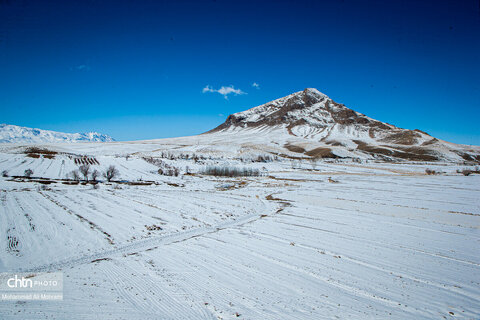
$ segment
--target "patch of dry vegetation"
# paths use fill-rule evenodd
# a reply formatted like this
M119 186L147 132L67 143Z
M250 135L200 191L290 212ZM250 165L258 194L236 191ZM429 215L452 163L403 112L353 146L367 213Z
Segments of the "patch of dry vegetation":
M302 147L294 145L286 144L283 146L288 150L295 153L304 153L306 150Z
M24 150L24 154L25 153L27 157L34 158L39 158L42 156L45 158L50 159L54 159L58 152L44 148L34 147L29 147Z
M357 149L371 154L373 155L377 155L414 161L435 161L439 160L437 156L433 154L431 150L425 148L417 147L404 147L398 146L392 147L388 149L383 147L369 145L363 141L357 140L353 140L357 145Z
M334 154L330 148L320 147L319 147L306 152L305 153L305 154L311 157L316 158L338 158L340 157L335 154Z

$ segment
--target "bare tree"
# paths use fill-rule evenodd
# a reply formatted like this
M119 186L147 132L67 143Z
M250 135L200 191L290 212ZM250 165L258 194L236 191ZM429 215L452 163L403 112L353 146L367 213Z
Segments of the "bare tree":
M70 175L71 175L73 180L78 181L80 180L80 175L78 171L79 170L75 170L71 171Z
M24 172L24 176L27 177L31 177L32 173L33 175L33 170L29 169L26 169Z
M100 175L99 170L98 172L95 168L91 174L91 177L92 181L96 182L99 175Z
M310 163L312 167L312 170L316 170L317 164L317 158L313 157L309 159Z
M90 167L91 166L83 164L85 165L80 166L79 169L80 173L84 176L85 179L88 183L88 175L90 171Z
M114 167L116 166L110 165L107 170L103 175L107 180L108 181L110 182L111 180L119 175L119 171Z

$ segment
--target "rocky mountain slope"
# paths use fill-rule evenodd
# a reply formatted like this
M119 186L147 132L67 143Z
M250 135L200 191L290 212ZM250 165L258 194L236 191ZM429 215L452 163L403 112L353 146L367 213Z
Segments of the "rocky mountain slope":
M95 132L81 133L65 133L18 126L14 125L0 124L0 143L32 143L36 144L43 143L63 143L90 142L111 142L115 140L107 135Z
M362 157L389 159L399 159L421 161L454 160L480 161L480 148L455 144L437 139L418 129L414 130L403 129L371 118L334 101L324 94L315 89L308 88L304 90L242 112L230 115L223 124L205 134L232 134L233 140L240 139L242 135L254 132L257 138L269 136L268 142L277 145L283 144L284 148L300 156L321 157Z

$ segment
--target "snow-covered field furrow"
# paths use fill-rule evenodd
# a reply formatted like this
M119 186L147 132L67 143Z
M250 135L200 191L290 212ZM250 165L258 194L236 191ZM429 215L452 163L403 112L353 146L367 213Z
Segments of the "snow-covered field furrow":
M355 165L327 163L319 164L317 169L291 169L288 163L272 163L267 176L245 178L218 178L202 176L164 177L151 174L158 184L141 186L101 182L98 190L89 186L54 183L44 187L32 182L16 182L0 177L0 271L63 271L65 284L63 301L0 302L0 319L90 319L94 316L103 319L438 319L446 318L477 319L480 311L480 177L454 174L457 167L442 166L449 175L425 176L420 166L381 164ZM71 169L46 159L29 159L24 163L15 157L14 164L2 161L1 166L20 172L29 166L38 172L55 177ZM125 172L126 179L148 178L150 164L140 159L119 158L111 162ZM101 166L108 166L110 160L104 162L99 155ZM329 173L336 182L328 183Z
M190 228L189 230L169 233L131 241L127 243L123 243L109 247L103 246L106 249L98 250L102 245L97 246L97 250L87 249L87 251L95 251L92 253L84 253L83 255L69 256L69 252L62 252L60 247L56 244L57 253L64 253L66 259L60 256L51 260L56 262L45 264L39 264L40 259L34 259L34 252L28 252L30 261L27 260L20 269L30 272L47 271L53 271L82 264L89 263L94 260L102 259L123 254L130 254L136 251L150 250L161 245L172 243L182 242L205 234L216 232L220 230L248 223L257 219L273 210L275 206L268 205L258 200L258 208L252 210L247 214L229 221L220 221L214 226ZM98 233L92 238L101 239ZM7 268L3 271L11 270L13 268Z

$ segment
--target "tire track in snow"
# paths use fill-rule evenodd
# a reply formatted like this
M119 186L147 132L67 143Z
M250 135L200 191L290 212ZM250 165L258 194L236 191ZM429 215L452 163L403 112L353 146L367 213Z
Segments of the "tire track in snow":
M214 319L213 315L208 312L198 303L181 301L175 297L182 297L170 286L161 286L154 275L142 273L127 264L119 265L112 261L99 263L99 267L117 290L121 297L130 302L135 309L139 309L146 315L156 316L161 315L163 319L176 319L181 314L183 319ZM188 308L187 303L193 303ZM147 295L143 294L146 292L150 293Z
M48 264L26 269L21 269L22 272L41 272L54 271L82 264L90 263L95 260L130 252L145 250L153 248L157 246L186 241L192 238L201 236L206 234L215 233L221 230L231 228L238 227L262 218L267 206L263 200L259 200L262 205L262 209L259 209L260 213L256 213L243 216L236 220L221 223L216 226L197 228L182 232L139 240L134 242L118 246L116 248L82 256L63 260ZM271 210L273 215L276 210Z
M100 263L99 268L121 297L130 303L135 310L142 314L150 316L162 315L162 318L175 319L176 315L182 314L182 316L196 316L188 313L189 309L181 308L182 304L172 298L172 296L163 292L158 284L153 282L150 277L141 275L135 270L125 264L120 266L113 262L109 261L109 263ZM146 292L150 293L147 295L143 294Z
M403 245L399 245L382 243L362 237L356 237L334 231L306 226L305 225L289 223L288 222L276 221L276 223L309 229L313 229L317 231L335 234L337 237L349 240L356 241L362 241L369 244L377 246L394 250L397 250L397 248L403 249L407 251L418 253L430 256L437 258L450 260L461 263L476 266L480 266L480 263L475 262L467 260L464 260L452 257L437 253L434 253L419 249Z
M435 282L413 276L402 272L402 273L392 270L388 270L364 261L360 259L351 257L343 253L335 252L325 249L295 242L295 246L316 252L322 251L325 254L334 257L341 256L342 259L365 267L401 278L407 279L411 281L420 283L457 295L461 295L468 299L475 299L480 300L480 296L471 297L472 293L468 293L461 289L452 285ZM288 244L291 241L277 236L271 235L256 231L250 231L251 233L264 238Z
M412 307L409 307L397 301L392 300L388 298L379 296L366 290L343 283L330 277L322 276L314 272L302 268L292 264L270 256L264 252L260 254L252 250L245 251L245 249L237 248L239 250L243 250L247 253L258 258L269 262L295 272L296 274L300 273L320 281L331 286L341 290L354 298L361 297L366 298L366 299L379 302L384 305L391 308L402 308L403 313L406 307L412 314L418 314L420 310ZM428 313L423 313L423 316L428 316Z

